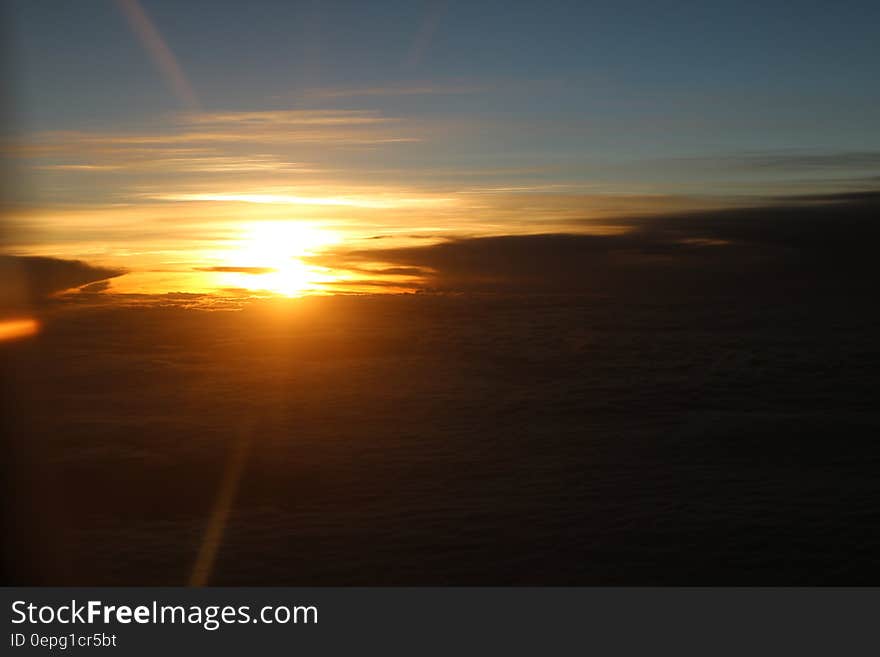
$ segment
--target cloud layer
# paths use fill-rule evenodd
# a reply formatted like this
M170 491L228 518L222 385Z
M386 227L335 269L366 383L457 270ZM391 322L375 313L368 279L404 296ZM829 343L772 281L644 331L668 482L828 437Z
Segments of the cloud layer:
M659 273L668 280L721 275L736 276L793 272L809 276L837 276L867 266L880 236L878 220L880 193L866 193L812 197L755 207L675 213L651 216L625 217L613 220L621 230L613 234L564 233L456 238L430 245L383 249L363 249L337 253L321 261L361 271L367 263L381 263L395 271L418 269L426 286L447 290L541 290L570 291L594 288L598 283L622 282L634 276L639 285L655 282ZM580 229L587 229L593 224L584 220Z

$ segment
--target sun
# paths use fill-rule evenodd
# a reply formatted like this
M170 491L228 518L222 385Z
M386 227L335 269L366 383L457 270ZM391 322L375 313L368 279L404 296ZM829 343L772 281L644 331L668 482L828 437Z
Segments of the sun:
M328 269L307 264L303 259L324 247L339 241L333 232L300 222L273 221L251 223L244 226L242 238L224 256L224 283L226 287L237 287L257 291L265 291L285 296L292 297L320 289L321 284L334 279Z
M264 289L289 297L297 296L313 288L316 282L310 274L308 267L300 261L291 258L289 262L275 266L274 271L259 275L259 279L255 286L260 289Z

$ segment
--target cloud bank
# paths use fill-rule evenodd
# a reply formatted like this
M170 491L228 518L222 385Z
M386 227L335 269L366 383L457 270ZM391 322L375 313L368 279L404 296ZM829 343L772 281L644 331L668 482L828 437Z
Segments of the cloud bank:
M796 275L807 278L848 276L869 266L879 237L880 192L796 198L763 206L617 218L614 222L620 230L613 234L562 233L455 238L435 244L399 248L349 250L324 257L324 263L360 271L366 263L380 263L397 271L418 269L425 287L447 290L583 291L602 284L630 282L648 284L725 276L731 278L754 275L768 277ZM592 224L585 220L577 228L587 230Z

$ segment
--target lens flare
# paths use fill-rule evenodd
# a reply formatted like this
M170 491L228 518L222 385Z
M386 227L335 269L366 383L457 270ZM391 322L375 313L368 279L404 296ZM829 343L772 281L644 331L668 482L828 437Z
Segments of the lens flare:
M0 320L0 342L19 339L35 335L39 329L39 324L37 320L32 318L17 318L13 319Z

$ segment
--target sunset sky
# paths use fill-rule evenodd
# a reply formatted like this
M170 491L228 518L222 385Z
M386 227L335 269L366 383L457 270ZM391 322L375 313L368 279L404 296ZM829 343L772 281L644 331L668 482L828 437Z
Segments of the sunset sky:
M421 287L433 263L386 255L452 240L532 234L625 235L633 217L693 210L752 207L810 194L845 194L876 188L880 163L880 87L877 83L879 6L876 2L791 3L575 2L388 2L186 2L158 0L57 3L21 0L7 3L14 95L7 145L16 173L8 198L6 249L12 255L73 259L124 273L96 291L123 293L301 294L307 292L410 290Z
M880 216L880 1L450 0L8 0L0 3L4 87L0 149L0 433L10 530L4 533L16 582L74 585L755 585L854 584L880 582L879 479L880 306L874 300Z

